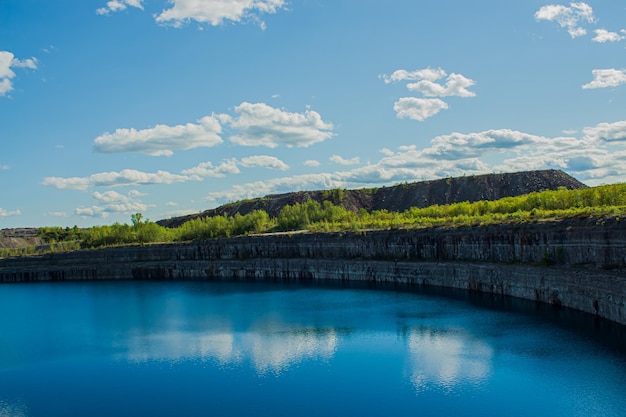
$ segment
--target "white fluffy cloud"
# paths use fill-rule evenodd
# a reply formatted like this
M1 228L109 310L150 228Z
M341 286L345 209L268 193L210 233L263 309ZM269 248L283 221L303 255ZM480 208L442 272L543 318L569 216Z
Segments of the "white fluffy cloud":
M72 177L68 178L58 177L47 177L42 181L42 185L51 187L59 189L86 190L89 188L90 184L89 178L81 177Z
M86 190L91 187L100 186L107 186L111 187L122 186L132 186L158 184L170 184L192 180L198 180L199 178L182 175L172 174L168 172L159 170L155 173L148 173L130 169L125 169L119 172L109 172L97 173L87 177L73 177L69 178L55 177L47 177L42 181L42 185L48 186L61 189Z
M225 160L215 166L209 161L201 163L194 167L183 170L179 175L160 170L154 173L148 173L131 169L127 169L117 172L106 172L98 173L85 177L47 177L42 181L42 185L59 189L84 190L95 187L122 187L159 184L171 184L192 181L201 181L205 178L223 178L228 175L240 174L239 166L248 167L258 167L270 169L287 170L289 166L275 156L259 155L243 158L239 161L235 158ZM120 194L113 191L103 193L95 192L92 196L100 202L110 202L121 199ZM135 198L144 195L135 189L128 193L128 198Z
M21 215L21 211L18 209L19 210L9 211L5 209L1 208L0 209L0 218L12 216L16 216Z
M597 20L593 14L592 7L584 2L574 2L568 6L560 5L547 5L540 8L535 14L535 20L556 21L562 28L566 28L570 36L574 38L585 35L587 32L585 28L580 25L582 22L593 23Z
M96 11L97 14L102 15L106 15L112 12L116 12L124 10L128 7L133 7L138 8L143 10L143 0L112 0L107 2L105 7L99 8Z
M229 159L215 166L209 161L201 163L195 167L182 171L182 175L202 177L222 178L229 174L239 174L240 172L235 159Z
M445 97L449 96L470 97L477 96L474 92L467 90L467 88L473 86L476 82L460 74L452 73L447 78L444 85L440 84L428 79L422 79L417 82L408 84L407 87L410 91L416 91L421 93L427 97Z
M324 141L332 137L334 127L332 123L324 122L318 113L308 109L303 113L292 113L269 106L264 103L252 103L244 102L234 108L238 115L229 121L231 127L239 131L239 133L230 137L231 142L244 146L264 146L272 148L282 145L289 147L307 147L313 144Z
M13 90L12 80L16 75L13 69L16 68L22 68L37 69L37 59L33 57L24 60L16 59L13 53L6 51L0 51L0 97L4 96Z
M269 169L286 170L290 167L279 159L275 157L266 155L258 155L256 156L245 157L240 160L234 158L224 161L215 167L210 161L204 162L190 169L183 170L181 174L196 177L203 177L222 178L227 175L240 173L239 165L247 168L256 167Z
M348 159L346 159L338 155L332 155L330 158L331 161L337 164L344 165L355 165L360 163L360 159L359 157L355 157Z
M426 150L423 154L439 159L447 159L449 160L479 156L489 151L501 151L516 148L525 145L549 142L551 139L506 129L499 129L467 134L455 133L435 137L431 142L431 147Z
M394 109L396 112L398 118L409 118L414 120L423 121L428 118L433 116L443 110L448 109L448 104L440 99L429 99L410 97L403 97L394 103Z
M264 103L250 103L244 102L234 108L235 116L224 114L206 116L194 123L172 126L160 124L152 128L138 130L133 128L123 128L101 135L94 140L94 150L103 153L134 152L155 156L172 156L175 150L187 150L202 147L211 147L222 143L222 124L229 124L233 133L230 137L231 142L245 146L264 146L272 148L282 145L289 147L306 147L333 137L334 124L323 121L318 112L308 109L303 113L293 113L272 107Z
M91 195L98 203L90 207L80 207L75 210L75 214L84 217L96 217L105 218L112 213L125 213L142 212L148 209L147 205L136 199L136 197L142 194L131 190L127 196L113 191L108 191L103 193L95 192Z
M130 196L126 196L115 191L107 191L103 193L97 192L92 193L92 197L100 203L104 204L119 203L126 203L130 202L131 198Z
M626 141L626 121L620 121L612 123L601 123L593 127L588 127L583 130L586 139L593 141L605 141L609 142L614 141Z
M175 126L159 125L152 128L137 130L133 128L127 129L117 129L113 134L106 133L94 139L94 149L100 153L135 152L155 156L171 156L174 150L187 150L200 147L211 147L223 142L220 136L222 129L217 116L212 115L201 118L197 124L190 123Z
M592 72L594 79L590 82L582 86L583 89L593 89L600 88L615 87L626 83L626 70L610 69L593 69Z
M306 160L304 163L305 166L313 167L317 167L321 165L319 161L315 160Z
M378 77L383 79L386 84L402 81L408 81L423 80L434 81L443 78L448 74L444 70L440 68L436 69L428 68L413 71L409 71L402 69L394 71L390 76L383 74Z
M179 27L192 20L201 23L216 26L228 21L235 23L239 23L249 21L257 22L264 30L265 24L258 18L262 14L274 14L279 10L285 8L286 4L285 0L170 0L172 6L164 10L159 14L155 18L157 22L174 26Z
M258 155L256 156L245 157L240 160L241 165L245 167L258 167L272 169L283 170L288 170L289 166L278 158L272 156L262 155Z
M174 174L160 170L154 173L148 173L130 169L125 169L119 172L106 172L94 174L89 177L90 184L94 186L133 186L140 185L163 184L170 184L188 181L190 178L186 176Z
M441 68L434 69L429 67L424 69L409 71L402 69L394 71L390 76L384 74L379 76L386 84L403 81L415 81L407 84L408 91L419 93L426 97L447 97L451 96L464 97L473 97L477 94L467 89L474 85L475 81L460 74L454 73L449 74ZM438 98L401 97L394 104L394 109L398 118L409 118L415 120L422 121L437 114L442 110L448 109L448 103ZM438 81L446 77L445 83Z
M394 71L390 76L385 74L378 76L387 84L403 81L416 81L407 84L407 88L411 91L419 92L427 97L445 97L450 96L469 97L473 97L477 94L466 89L475 84L475 81L460 74L452 73L448 75L446 71L441 68L427 68L419 70L409 71L402 69ZM445 84L435 82L446 77L447 76Z
M596 36L591 40L598 43L615 42L623 40L624 36L616 32L611 32L604 29L598 29L594 31Z

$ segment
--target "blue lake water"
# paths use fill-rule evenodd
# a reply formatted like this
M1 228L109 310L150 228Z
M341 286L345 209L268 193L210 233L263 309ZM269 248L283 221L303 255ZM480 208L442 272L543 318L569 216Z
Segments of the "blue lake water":
M411 291L338 285L334 286L256 283L194 282L91 282L0 285L0 417L13 416L505 416L626 416L626 353L622 327L569 313L514 300L499 301L441 290Z

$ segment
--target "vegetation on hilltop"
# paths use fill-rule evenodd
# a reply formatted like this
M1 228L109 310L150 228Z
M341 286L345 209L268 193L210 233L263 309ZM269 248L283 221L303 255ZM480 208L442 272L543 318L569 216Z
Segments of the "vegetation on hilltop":
M378 229L417 228L441 226L483 225L501 223L519 223L550 219L561 219L579 216L626 216L626 184L614 184L582 189L569 190L564 188L553 191L536 192L521 196L504 198L492 201L465 202L419 208L415 207L401 212L382 210L353 212L330 201L318 202L313 200L286 206L274 217L270 217L264 210L256 210L246 215L236 214L230 217L226 214L191 220L176 228L166 228L148 220L144 221L140 212L133 215L131 225L118 223L84 229L77 228L41 227L38 235L48 243L44 251L68 250L119 245L176 242L272 232L284 232L305 230L321 232L332 231ZM8 249L0 251L1 257L35 253L35 248L19 251Z

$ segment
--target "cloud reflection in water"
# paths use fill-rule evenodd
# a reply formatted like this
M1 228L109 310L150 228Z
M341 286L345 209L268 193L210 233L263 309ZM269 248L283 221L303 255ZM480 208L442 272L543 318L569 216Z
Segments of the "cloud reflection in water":
M462 331L435 331L429 328L423 329L411 329L407 338L407 347L412 368L411 373L411 380L418 393L434 387L450 390L462 383L469 383L477 385L486 380L491 373L492 361L494 352L490 346L479 340L474 339Z
M175 330L149 335L133 335L126 342L129 350L121 355L124 359L134 362L163 361L214 360L223 365L240 364L249 360L257 373L262 374L269 372L280 373L290 367L306 359L318 360L332 358L337 348L339 337L334 329L297 328L284 328L276 324L265 324L262 331L251 330L242 332L222 331L195 332Z

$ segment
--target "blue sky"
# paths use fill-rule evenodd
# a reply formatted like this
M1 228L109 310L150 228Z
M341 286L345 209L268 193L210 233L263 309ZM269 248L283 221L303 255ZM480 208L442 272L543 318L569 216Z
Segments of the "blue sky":
M0 11L0 228L44 225L79 226L128 222L135 211L153 220L197 212L231 201L299 190L372 187L454 176L553 168L561 169L589 185L626 181L626 4L617 0L552 3L547 1L371 0L1 0Z

